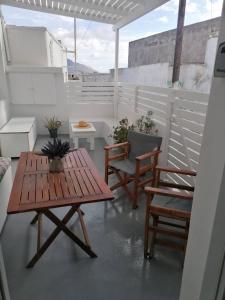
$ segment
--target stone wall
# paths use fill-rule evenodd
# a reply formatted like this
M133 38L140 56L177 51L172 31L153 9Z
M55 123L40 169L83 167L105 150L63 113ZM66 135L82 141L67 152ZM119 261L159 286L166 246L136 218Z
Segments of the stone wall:
M129 50L128 67L135 67L143 65L148 65L164 63L168 63L171 65L173 64L176 30L169 30L171 31L164 32L131 42L129 44ZM208 39L213 36L217 36L218 34L220 23L220 18L217 18L190 25L185 27L184 32L183 46L182 57L182 64L203 64L205 60L206 51Z

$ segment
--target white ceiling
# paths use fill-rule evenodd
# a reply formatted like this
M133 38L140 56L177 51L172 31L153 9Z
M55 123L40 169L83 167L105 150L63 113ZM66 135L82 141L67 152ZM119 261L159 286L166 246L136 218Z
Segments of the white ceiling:
M120 28L126 25L149 12L169 1L170 0L100 0L0 0L0 4L2 4L21 8L38 11L50 13L83 19L87 20L91 20L104 23L111 24L116 28Z

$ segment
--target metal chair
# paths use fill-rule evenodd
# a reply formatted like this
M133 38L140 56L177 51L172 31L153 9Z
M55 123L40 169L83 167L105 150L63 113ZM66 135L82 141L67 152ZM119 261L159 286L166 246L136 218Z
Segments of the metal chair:
M105 147L105 180L108 184L109 175L115 174L119 180L119 181L111 187L111 190L114 190L122 186L128 194L133 203L133 208L138 208L138 192L139 188L144 188L146 185L154 182L155 174L155 167L158 162L158 157L160 153L160 149L162 141L162 138L157 136L152 136L145 134L133 131L128 131L128 141L123 143L111 145ZM121 153L112 155L110 151L114 149L122 149ZM133 181L134 183L133 192L128 189L128 184Z
M145 226L144 254L145 258L152 258L154 255L154 250L155 244L157 244L181 251L185 254L187 243L193 196L194 187L192 186L176 184L161 180L160 177L162 172L171 173L188 176L196 176L196 172L186 170L182 170L167 168L156 167L156 176L155 187L146 187L145 189L147 196ZM152 232L150 244L149 241L149 232ZM170 239L164 239L162 238L169 235ZM152 217L152 223L149 221Z

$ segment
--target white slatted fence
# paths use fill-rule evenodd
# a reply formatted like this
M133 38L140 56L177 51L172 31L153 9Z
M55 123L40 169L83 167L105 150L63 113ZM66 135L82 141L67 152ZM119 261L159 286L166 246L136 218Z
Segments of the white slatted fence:
M98 102L112 102L114 98L114 83L110 82L89 82L73 81L69 81L65 83L65 90L66 100L68 103L87 102L97 101Z
M120 83L119 94L119 118L126 116L133 122L141 115L144 115L149 110L153 111L153 119L156 123L159 130L159 134L163 136L163 159L162 163L174 168L185 168L198 171L199 159L202 139L207 109L209 95L182 90L178 90L166 88L162 88L124 83ZM168 178L174 182L193 184L192 178L175 175L168 175Z

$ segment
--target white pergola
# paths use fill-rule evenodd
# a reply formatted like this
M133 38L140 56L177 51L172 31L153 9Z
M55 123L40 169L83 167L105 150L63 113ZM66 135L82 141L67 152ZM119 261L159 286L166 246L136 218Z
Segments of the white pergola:
M170 0L97 0L27 0L0 0L0 5L6 5L25 9L70 17L82 19L86 20L99 22L112 25L115 32L115 71L114 73L115 89L114 113L116 114L118 87L118 76L119 54L119 29L128 24L168 2ZM76 42L76 36L75 38L75 44Z
M169 1L170 0L100 0L33 0L0 0L0 4L12 6L20 8L49 13L71 17L76 18L95 21L103 23L112 24L114 27L114 29L118 29L124 26Z

